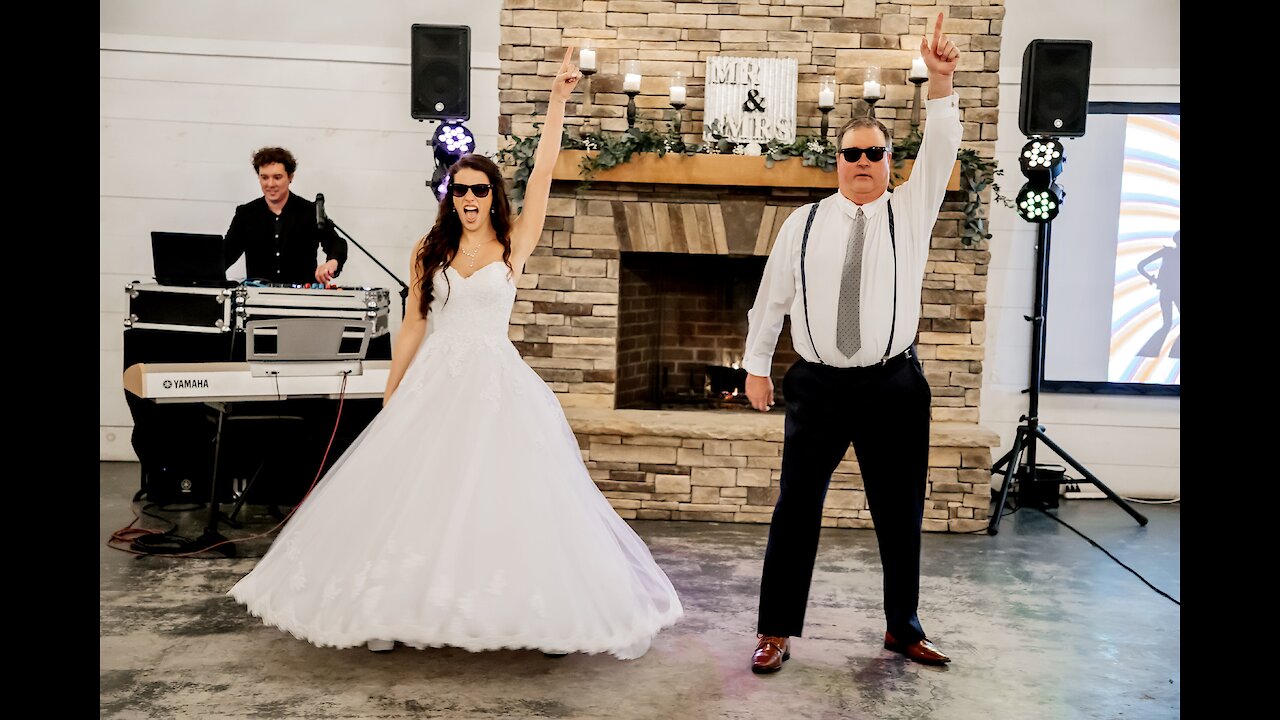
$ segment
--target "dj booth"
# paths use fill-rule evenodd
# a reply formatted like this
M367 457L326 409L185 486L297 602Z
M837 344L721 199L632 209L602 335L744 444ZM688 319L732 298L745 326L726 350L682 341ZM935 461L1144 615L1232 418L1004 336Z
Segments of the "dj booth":
M127 401L134 421L132 445L142 465L138 499L164 504L209 502L215 464L219 503L236 501L272 505L296 505L315 477L323 457L326 471L379 412L391 356L388 290L376 288L326 288L295 286L239 285L228 287L188 287L136 282L126 286L130 306L122 341ZM313 374L308 363L275 362L275 378L262 378L247 361L247 330L266 321L290 318L328 318L363 323L365 333L342 333L340 352L349 356L362 349L355 374L348 374L340 421L334 434L342 376L325 367ZM258 353L271 350L272 336L255 335Z

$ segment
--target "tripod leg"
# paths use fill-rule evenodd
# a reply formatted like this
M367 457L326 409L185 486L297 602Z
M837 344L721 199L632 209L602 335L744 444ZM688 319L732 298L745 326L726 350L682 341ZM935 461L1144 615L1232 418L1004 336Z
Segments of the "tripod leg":
M1016 460L1015 455L1018 451L1016 445L1014 450L1012 449L993 464L992 469L992 474L1003 474L1004 470L1002 466L1006 463Z
M1142 526L1148 525L1148 519L1137 511L1098 479L1056 444L1038 428L1033 431L1037 437L1083 476L1086 482L1093 484L1103 491L1107 497L1120 506Z
M1008 465L1004 472L1004 480L996 506L989 521L988 535L996 535L1011 486L1015 470L1018 464L1024 444L1024 434L1029 430L1024 426L1018 426L1012 450L993 466L992 474L996 474L998 466L1007 461Z
M247 500L250 492L261 473L265 463L259 465L254 474L240 494L232 508L231 512L224 518L226 522L234 527L238 527L235 522L236 517Z

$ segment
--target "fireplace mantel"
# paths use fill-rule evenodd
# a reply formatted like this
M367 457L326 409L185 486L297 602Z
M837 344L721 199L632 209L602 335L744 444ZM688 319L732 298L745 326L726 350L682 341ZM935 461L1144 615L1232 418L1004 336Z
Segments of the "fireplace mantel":
M766 167L764 156L720 155L701 154L689 156L672 152L660 157L655 153L636 153L629 161L595 174L592 181L628 183L804 188L836 188L838 184L837 173L802 165L799 157L776 162L772 168ZM588 151L562 149L553 172L553 180L581 180L581 161ZM904 160L901 168L895 167L895 185L903 182L909 177L914 160ZM960 163L956 161L947 190L960 190Z

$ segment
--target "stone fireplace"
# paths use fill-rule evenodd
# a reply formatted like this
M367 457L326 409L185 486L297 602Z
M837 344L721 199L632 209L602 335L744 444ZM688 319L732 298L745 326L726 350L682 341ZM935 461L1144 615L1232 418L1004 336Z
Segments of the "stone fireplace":
M755 412L740 399L718 397L710 391L712 369L741 360L748 319L766 258L784 219L797 207L830 194L834 175L809 175L813 188L766 187L763 180L776 180L757 158L716 158L716 162L756 162L755 185L728 187L596 180L587 188L574 178L576 158L561 156L542 242L521 276L509 335L522 355L560 397L592 477L623 518L768 522L777 496L783 433L783 403L768 413ZM949 198L934 233L935 258L927 275L925 306L917 346L933 391L933 433L925 527L934 531L971 531L985 526L989 501L991 449L998 437L976 424L977 389L974 380L981 377L980 320L972 320L975 290L940 289L985 270L985 251L962 251L955 235L962 197ZM855 455L851 449L833 477L823 520L827 526L871 527ZM774 358L774 387L796 357L784 326ZM700 163L709 158L672 158L675 163ZM753 182L751 173L733 173L740 183ZM628 170L616 169L610 177L627 177Z
M768 523L778 491L784 420L781 406L763 414L717 395L733 377L713 368L731 367L743 350L747 318L764 264L782 223L795 208L834 192L836 177L789 160L765 169L763 157L638 155L582 184L575 152L561 151L541 243L520 279L509 335L523 356L560 398L592 478L624 518ZM689 13L679 3L612 0L506 0L502 14L499 132L530 136L547 105L549 83L568 39L592 38L600 62L589 105L575 94L566 107L566 126L572 134L587 122L612 133L627 129L618 63L638 58L645 76L637 100L639 123L663 126L670 118L665 78L677 70L689 79L685 142L701 142L704 68L709 55L796 57L799 75L798 132L816 134L820 118L815 102L819 77L834 73L841 99L858 98L863 67L878 66L887 91L875 112L901 138L907 133L912 89L906 78L918 40L938 8L857 0L766 0L703 6ZM966 532L985 528L990 500L991 450L999 436L977 424L983 355L988 248L959 241L966 194L949 191L936 224L925 278L917 350L932 390L932 431L924 530ZM954 80L960 102L965 145L990 158L996 140L1001 4L950 7L943 28L965 52ZM824 511L824 526L872 527L856 459L851 449L833 476ZM774 387L795 357L784 326L774 360ZM835 128L848 117L847 102L830 119Z

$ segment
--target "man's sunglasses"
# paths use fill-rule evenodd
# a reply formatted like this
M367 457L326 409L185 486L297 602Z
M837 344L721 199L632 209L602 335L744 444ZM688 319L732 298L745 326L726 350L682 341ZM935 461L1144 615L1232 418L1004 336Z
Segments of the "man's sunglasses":
M488 196L492 185L487 183L470 185L455 183L450 183L450 189L453 196L460 198L465 196L469 190L473 192L476 198L483 198Z
M854 147L840 149L840 152L846 161L852 163L858 161L864 152L870 162L878 162L883 159L887 149L882 146L874 146L866 148Z

